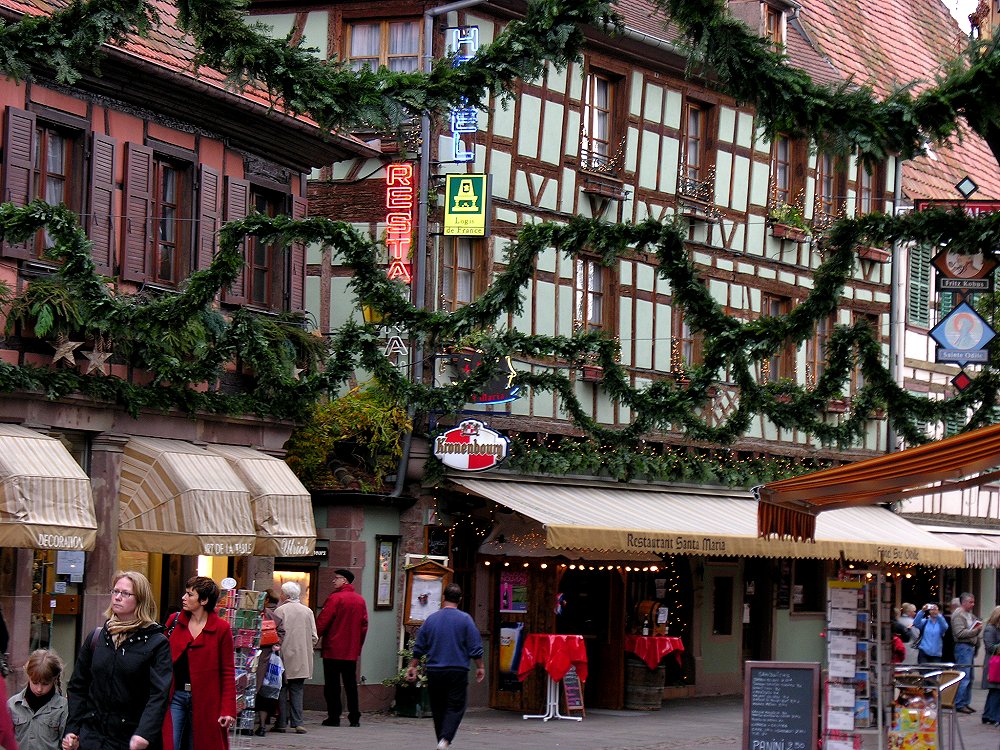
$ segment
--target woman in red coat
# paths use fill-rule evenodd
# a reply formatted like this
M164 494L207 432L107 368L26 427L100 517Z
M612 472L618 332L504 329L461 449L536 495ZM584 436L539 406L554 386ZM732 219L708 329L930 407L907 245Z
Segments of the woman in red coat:
M182 610L170 618L166 624L174 668L174 679L170 711L164 724L164 748L176 750L228 750L228 730L234 725L236 713L234 656L234 645L230 626L213 612L220 592L214 581L207 577L198 576L188 579L182 601Z

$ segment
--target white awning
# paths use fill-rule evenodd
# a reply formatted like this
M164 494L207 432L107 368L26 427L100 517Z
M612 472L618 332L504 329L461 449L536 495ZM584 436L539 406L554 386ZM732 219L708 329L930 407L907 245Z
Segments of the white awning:
M253 554L256 535L250 504L250 493L224 457L184 441L136 437L130 439L125 448L121 471L119 544L125 550L187 555L244 556Z
M224 457L249 490L256 535L255 555L279 557L311 556L315 551L316 533L310 494L284 461L248 447L225 445L207 445L207 449Z
M762 538L757 535L757 503L749 493L721 488L670 488L598 483L570 483L560 480L531 480L498 478L452 478L457 484L544 524L547 547L629 553L684 554L737 557L844 559L859 561L961 567L966 563L962 551L885 508L874 506L846 508L818 515L815 541L807 542Z
M93 550L97 527L91 480L62 443L57 439L17 425L0 424L0 547L72 550Z
M974 568L1000 568L1000 529L993 531L970 528L955 528L935 526L928 526L921 523L922 528L938 538L963 550L967 567Z

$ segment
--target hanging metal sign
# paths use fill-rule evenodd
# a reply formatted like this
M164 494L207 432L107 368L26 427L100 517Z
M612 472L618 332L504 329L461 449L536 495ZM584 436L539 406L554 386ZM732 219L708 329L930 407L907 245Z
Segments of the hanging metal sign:
M964 366L969 363L984 364L989 362L989 353L986 348L996 334L984 319L967 303L961 302L928 333L939 345L936 351L936 361L957 364Z
M463 420L459 425L436 436L433 445L434 455L450 468L462 471L484 471L495 467L507 458L509 451L509 438L490 428L483 422L473 419Z

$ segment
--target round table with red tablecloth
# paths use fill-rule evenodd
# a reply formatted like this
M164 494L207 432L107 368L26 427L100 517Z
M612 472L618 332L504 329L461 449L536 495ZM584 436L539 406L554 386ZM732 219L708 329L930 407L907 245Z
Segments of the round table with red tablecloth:
M522 648L518 670L518 677L522 682L536 666L541 666L545 669L547 686L546 695L546 710L544 714L536 715L525 715L524 718L540 718L546 721L551 718L568 719L580 721L580 717L562 715L559 710L559 683L565 676L571 667L575 668L581 682L585 682L587 675L587 655L583 637L578 635L548 634L531 633L526 635Z
M649 669L655 669L663 658L670 653L674 653L680 665L684 648L683 641L679 637L626 635L625 640L625 651L635 655L645 662Z

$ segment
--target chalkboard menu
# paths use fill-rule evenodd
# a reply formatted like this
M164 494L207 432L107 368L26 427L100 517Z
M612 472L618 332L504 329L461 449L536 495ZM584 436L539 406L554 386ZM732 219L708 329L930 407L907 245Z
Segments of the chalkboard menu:
M574 664L568 670L563 679L563 686L567 712L578 711L585 712L583 697L583 692L581 682Z
M745 663L744 696L744 723L743 750L759 750L763 748L781 748L785 750L811 750L817 746L818 733L820 667L818 663L804 662L799 663L750 661Z

